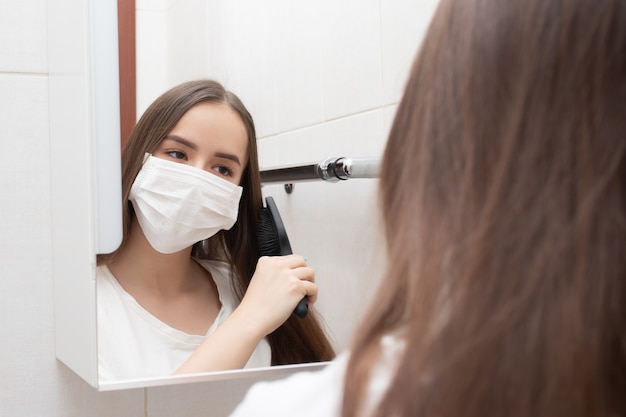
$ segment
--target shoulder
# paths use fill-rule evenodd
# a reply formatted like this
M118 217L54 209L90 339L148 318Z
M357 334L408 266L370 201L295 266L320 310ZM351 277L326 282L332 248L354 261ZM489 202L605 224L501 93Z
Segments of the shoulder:
M112 275L108 267L109 266L102 264L104 265L98 265L96 268L96 277L98 281L111 279Z
M208 271L214 276L214 280L226 280L230 282L233 271L231 267L227 262L216 260L212 260L193 258L198 264Z
M242 417L259 415L259 410L263 411L262 415L283 416L291 416L296 415L300 417L313 416L340 416L341 398L346 365L348 357L347 353L343 353L321 370L315 371L298 372L284 379L271 382L261 382L256 384L249 390L244 399L234 411L231 417ZM323 399L323 401L310 401L314 399Z
M223 307L224 317L225 319L230 314L239 303L239 300L233 285L234 278L232 268L228 263L222 261L201 259L193 258L197 263L210 273L213 281L217 287L218 294Z
M119 296L122 291L121 287L109 269L107 265L99 265L96 269L96 279L97 295L99 299L111 297L117 295Z
M193 258L196 262L211 274L213 280L217 286L220 293L228 293L232 292L232 285L234 272L229 264L222 261L212 260L208 260Z
M343 389L347 364L349 359L349 353L343 352L332 361L323 370L314 372L299 372L279 381L257 383L249 390L244 399L234 411L230 417L243 417L259 415L262 410L261 415L310 417L317 416L340 416L343 394ZM373 410L385 394L399 364L398 359L406 347L401 334L391 334L383 337L381 341L381 357L373 365L365 403L367 409Z

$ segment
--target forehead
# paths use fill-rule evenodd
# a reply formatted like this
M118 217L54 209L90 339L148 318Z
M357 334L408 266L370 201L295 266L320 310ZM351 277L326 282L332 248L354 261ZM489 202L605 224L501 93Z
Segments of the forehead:
M217 147L221 150L237 154L243 161L247 161L248 147L248 133L245 125L239 114L227 104L223 103L204 102L195 105L185 113L170 132L191 141L201 149L211 150Z

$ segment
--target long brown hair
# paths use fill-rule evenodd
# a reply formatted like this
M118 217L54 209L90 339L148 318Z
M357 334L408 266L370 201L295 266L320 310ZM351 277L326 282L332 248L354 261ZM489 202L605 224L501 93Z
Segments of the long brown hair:
M254 273L259 256L258 239L258 222L262 205L262 198L255 129L252 117L239 98L216 81L203 79L183 83L165 92L152 103L144 113L131 133L122 155L123 231L123 239L119 248L111 254L98 255L98 264L106 264L125 246L134 216L133 206L129 201L130 189L142 165L145 153L152 153L188 110L199 103L210 102L227 104L239 115L245 126L248 138L248 161L240 182L243 189L236 224L229 230L221 231L211 238L195 244L192 252L194 256L204 259L221 259L230 263L235 279L233 286L238 296L242 298ZM293 316L282 326L268 336L272 351L272 364L282 364L330 360L335 354L322 328L313 308L305 319L299 319Z
M380 338L394 332L406 344L393 379L374 416L568 416L626 416L626 1L617 0L445 0L441 1L414 64L389 137L381 170L380 194L389 258L385 281L354 339L344 387L343 417L362 416L371 368L380 355Z

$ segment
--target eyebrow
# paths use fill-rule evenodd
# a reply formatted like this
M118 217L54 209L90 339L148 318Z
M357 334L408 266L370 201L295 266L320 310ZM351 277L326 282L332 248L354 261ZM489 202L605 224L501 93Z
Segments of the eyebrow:
M164 140L172 140L181 144L187 147L197 151L198 150L198 146L191 142L179 136L175 135L167 135Z
M172 140L181 144L195 151L198 151L198 146L195 144L179 136L175 135L167 135L164 140ZM216 152L215 156L233 161L234 162L241 166L241 162L238 156L230 153Z
M241 166L241 164L240 160L237 155L227 153L217 152L215 155L215 156L227 159L232 161L236 163Z

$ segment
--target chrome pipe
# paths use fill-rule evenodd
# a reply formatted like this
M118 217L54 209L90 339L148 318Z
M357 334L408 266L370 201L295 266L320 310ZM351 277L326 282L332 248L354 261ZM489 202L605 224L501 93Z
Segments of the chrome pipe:
M380 158L359 158L337 157L330 157L319 163L315 163L262 170L260 173L262 184L275 183L290 183L306 181L321 180L332 182L336 182L353 178L377 178Z

